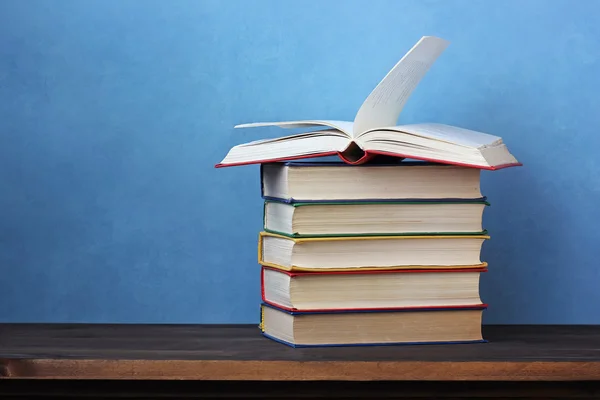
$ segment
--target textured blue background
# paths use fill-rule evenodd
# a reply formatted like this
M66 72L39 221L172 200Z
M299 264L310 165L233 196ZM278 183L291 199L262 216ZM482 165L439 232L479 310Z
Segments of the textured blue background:
M259 297L255 242L262 222L257 166L214 170L214 166L234 143L281 134L279 130L233 131L233 125L242 122L312 118L352 119L363 99L392 66L423 35L438 35L452 42L412 96L399 122L443 122L500 135L526 167L483 173L483 188L492 203L484 219L492 237L483 252L491 267L481 286L484 300L491 304L484 321L491 323L600 323L600 271L598 267L600 172L598 153L600 121L600 1L561 1L240 1L0 0L0 321L103 322L241 323L256 322Z

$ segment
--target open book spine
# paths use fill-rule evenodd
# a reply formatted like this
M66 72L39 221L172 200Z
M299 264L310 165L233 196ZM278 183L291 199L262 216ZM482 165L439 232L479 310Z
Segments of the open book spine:
M263 303L291 313L324 313L328 312L332 313L339 312L362 311L378 311L395 310L399 311L404 310L435 310L458 309L463 309L467 308L474 309L484 309L489 306L484 303L480 304L424 307L415 306L411 307L375 308L360 308L362 309L350 308L320 309L302 310L292 307L288 307L268 301L265 294L265 269L278 270L275 268L263 266L261 269L261 296ZM487 268L483 268L444 270L404 270L382 271L343 271L333 272L329 271L319 272L303 272L279 271L286 274L291 277L299 276L318 275L346 275L351 274L355 275L391 273L438 273L442 272L449 273L474 272L488 272Z
M321 153L290 157L269 159L258 160L247 162L224 164L216 164L214 168L218 168L247 165L271 163L316 158L333 156L337 156L345 163L351 165L362 165L368 163L378 156L394 157L400 159L408 158L411 159L449 165L486 170L496 170L518 166L522 166L522 163L513 163L494 166L487 166L454 162L450 162L446 160L412 156L407 154L401 154L378 151L365 151L363 155L357 160L351 160L341 152L331 151L333 152L325 152Z

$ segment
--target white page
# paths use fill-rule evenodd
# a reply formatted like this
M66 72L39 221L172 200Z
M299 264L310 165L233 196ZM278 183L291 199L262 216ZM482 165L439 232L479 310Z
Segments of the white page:
M500 137L481 132L466 129L449 125L434 123L423 123L421 124L416 124L396 126L383 129L386 130L402 132L418 136L468 147L473 147L477 148L501 143L502 139Z
M347 140L349 139L346 135L336 130L324 130L318 131L306 132L292 135L273 138L261 139L238 145L236 146L249 146L260 145L268 143L296 141L302 139L325 136L332 137L339 137L344 138Z
M353 135L356 136L365 131L381 127L395 126L406 101L430 67L450 43L445 40L430 36L425 36L401 59L374 89L359 109L354 121Z
M348 121L328 120L307 120L303 121L295 121L273 122L263 122L251 123L236 125L235 128L247 128L258 127L277 126L277 127L290 129L297 128L308 128L320 126L327 126L338 130L344 133L348 136L351 136L353 131L353 123Z
M338 152L342 151L349 145L350 141L349 137L336 131L320 131L318 132L306 133L271 139L260 140L238 145L231 148L227 155L221 162L222 165L244 163L249 163L266 162L271 160L308 155L316 155L327 152Z

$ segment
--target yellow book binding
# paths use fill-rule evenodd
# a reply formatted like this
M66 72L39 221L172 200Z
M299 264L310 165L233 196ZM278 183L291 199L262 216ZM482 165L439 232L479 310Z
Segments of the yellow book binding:
M264 307L262 304L260 307L260 320L259 327L262 333L263 331L264 333Z
M487 262L471 265L409 265L382 267L370 267L330 268L306 268L292 265L288 267L264 261L263 256L263 237L274 237L292 241L296 244L307 242L342 241L363 240L398 240L421 239L453 239L466 238L473 239L477 238L486 240L490 239L490 235L458 235L450 236L446 235L434 236L425 236L421 235L409 236L378 236L344 237L313 237L293 238L273 233L263 231L259 233L258 248L258 263L261 265L275 268L287 271L344 271L387 270L410 269L463 269L487 267Z

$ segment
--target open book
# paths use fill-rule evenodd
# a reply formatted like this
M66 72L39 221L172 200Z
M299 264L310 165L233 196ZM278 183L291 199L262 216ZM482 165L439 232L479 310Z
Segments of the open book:
M271 162L336 155L348 164L362 164L368 161L375 155L381 155L430 161L492 170L510 166L522 165L510 153L500 137L447 125L430 123L405 125L396 125L403 107L412 92L433 63L449 44L446 40L428 36L422 38L392 69L375 88L360 107L353 122L328 120L316 120L254 123L237 125L236 128L277 126L283 128L306 128L308 132L272 139L255 141L233 147L217 167Z

